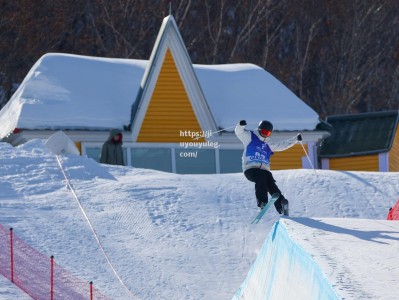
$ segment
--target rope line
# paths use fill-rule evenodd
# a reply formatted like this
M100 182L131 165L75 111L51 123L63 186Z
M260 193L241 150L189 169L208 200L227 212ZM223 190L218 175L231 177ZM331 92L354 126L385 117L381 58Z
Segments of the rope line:
M302 141L300 141L300 143L303 149L304 153L305 153L308 160L315 174L317 175L315 168L312 163L308 154L304 146Z
M82 206L82 205L75 191L70 182L70 181L63 168L59 155L56 155L57 161L61 170L62 173L67 183L67 185L74 197L78 205L88 224L100 248L108 264L116 277L121 284L132 297L137 299L137 296L132 293L122 280L113 266L99 239L97 234L91 223L91 222Z

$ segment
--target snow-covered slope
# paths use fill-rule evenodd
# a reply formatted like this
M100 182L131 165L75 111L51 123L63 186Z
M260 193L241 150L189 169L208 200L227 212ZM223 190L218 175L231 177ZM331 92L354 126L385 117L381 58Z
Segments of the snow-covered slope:
M240 288L234 296L234 300L245 299L276 299L280 300L303 299L331 300L336 299L399 299L399 295L392 291L392 287L397 285L399 270L397 259L399 235L399 222L379 220L344 218L295 218L289 219L283 218L277 222L265 242L256 260Z
M16 148L0 142L0 224L14 228L15 233L45 255L55 255L57 263L84 280L93 280L96 288L114 299L231 299L247 275L272 227L279 217L275 211L269 211L258 225L251 225L250 221L257 212L253 187L241 174L193 175L172 174L149 170L100 165L90 159L74 156L61 157L61 163L114 268L130 292L123 287L107 263L76 201L67 186L55 156L45 149L43 141L35 140ZM329 274L331 279L338 278L333 288L349 299L357 299L344 280L339 280L340 270L348 270L354 274L363 272L364 268L351 269L351 257L355 254L358 245L363 249L381 253L372 258L381 261L381 266L386 266L383 262L392 252L374 248L378 246L397 247L396 237L387 233L389 224L373 228L374 221L370 221L370 227L353 223L349 230L341 219L326 222L326 218L385 219L389 208L399 196L398 173L343 172L302 170L274 171L278 185L291 204L290 212L294 222L301 223L301 217L312 218L308 223L292 227L292 233L299 232L294 238L309 240L302 245ZM23 295L4 279L0 279L0 299L23 299ZM398 285L397 266L389 272L376 273L375 279ZM338 251L330 251L323 241L333 241L336 248L347 248L346 258L341 260L331 257ZM330 257L331 265L325 266L316 257ZM310 240L315 234L321 241L316 247ZM321 221L329 225L319 232L317 226ZM386 295L377 286L372 291L377 295ZM360 240L356 232L368 237ZM393 237L389 242L385 235Z
M342 299L399 299L399 295L391 289L398 284L399 272L398 256L399 250L399 222L395 221L345 218L320 218L314 219L298 218L291 220L285 220L284 222L291 239L298 243L315 261L321 268Z

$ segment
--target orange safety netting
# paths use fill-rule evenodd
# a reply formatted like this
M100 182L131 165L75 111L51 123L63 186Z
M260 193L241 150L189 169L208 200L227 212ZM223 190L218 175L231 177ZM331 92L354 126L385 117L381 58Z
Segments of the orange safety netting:
M396 204L391 208L390 208L387 218L387 220L399 220L399 199Z
M105 300L110 299L93 288L92 283L84 281L76 277L55 263L53 257L49 257L39 252L30 246L13 233L13 229L8 229L0 223L0 274L5 277L34 299L95 299Z

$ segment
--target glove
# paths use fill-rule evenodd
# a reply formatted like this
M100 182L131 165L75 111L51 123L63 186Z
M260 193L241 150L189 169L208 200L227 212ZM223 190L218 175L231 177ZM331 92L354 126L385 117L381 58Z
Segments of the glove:
M297 140L300 141L302 141L302 137L301 134L298 134L297 136Z
M244 120L241 120L239 123L239 125L244 126L248 125L246 124L248 123Z

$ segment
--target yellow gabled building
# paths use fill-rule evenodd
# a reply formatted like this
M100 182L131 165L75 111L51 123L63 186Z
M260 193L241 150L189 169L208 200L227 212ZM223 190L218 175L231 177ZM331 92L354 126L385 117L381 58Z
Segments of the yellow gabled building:
M227 124L216 122L220 119L218 107L222 103L215 103L215 99L228 105L232 96L226 90L236 90L234 74L250 71L257 76L268 73L255 66L248 66L232 68L213 66L208 66L209 76L219 75L216 80L223 84L213 84L224 92L224 97L219 100L207 93L206 66L197 66L192 64L173 17L169 16L164 20L141 85L142 89L137 100L137 105L133 111L131 128L133 139L136 143L132 149L133 165L143 167L151 163L154 168L166 161L172 161L164 170L180 173L212 173L237 172L241 171L242 146L233 133L233 126L240 120L239 116L251 121L253 128L260 120L269 118L274 121L267 108L262 109L259 99L243 99L232 102L234 113L230 107L226 113L238 116ZM302 147L298 145L288 150L275 154L272 160L272 169L286 169L310 167ZM316 129L319 117L312 111L313 122L311 130L307 129L303 134L305 139L305 149L309 152L314 164L316 163L315 146L327 133ZM288 114L297 107L302 106L298 112L305 110L308 114L299 117L299 119L309 116L310 108L280 84L274 88L283 88L287 98L294 99L293 107L285 107L278 99L266 100L268 95L264 94L264 105L278 105L282 109L272 109L280 112L285 110ZM279 125L272 138L281 139L288 138L305 129L298 125L297 130L279 130ZM251 95L252 91L243 83L241 93ZM183 134L188 133L204 133L200 139ZM160 155L156 158L150 154L155 147ZM227 76L231 77L230 87L228 79L222 80ZM204 147L197 145L198 141L204 143ZM277 83L277 79L271 78Z
M57 130L63 130L78 146L82 154L98 160L101 146L107 138L109 129L116 128L123 130L123 147L126 165L178 173L214 173L241 172L241 158L243 146L234 134L234 126L242 119L247 120L249 129L255 129L260 120L269 120L274 124L273 140L284 140L302 132L304 146L313 165L317 166L317 146L329 133L318 129L319 118L316 112L298 98L279 81L263 69L252 64L196 65L192 63L174 18L168 15L163 21L150 57L148 61L98 58L63 54L49 54L42 57L31 70L7 106L0 113L0 121L7 120L8 128L0 128L0 138L15 145L34 138L46 138ZM301 168L311 168L301 144L274 155L271 164L273 170ZM44 107L52 118L41 121L43 114L36 113ZM84 102L90 104L91 109L78 106ZM48 86L52 92L40 88ZM92 87L92 80L98 81Z

